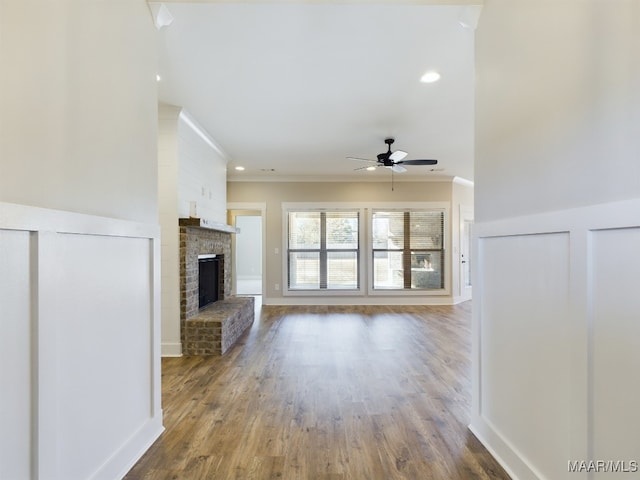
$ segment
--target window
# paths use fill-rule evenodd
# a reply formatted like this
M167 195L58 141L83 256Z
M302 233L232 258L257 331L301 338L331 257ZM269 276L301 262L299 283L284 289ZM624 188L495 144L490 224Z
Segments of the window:
M444 210L372 210L372 240L373 290L430 289L444 289Z
M337 211L312 210L308 211L288 211L288 290L357 290L359 285L359 211Z

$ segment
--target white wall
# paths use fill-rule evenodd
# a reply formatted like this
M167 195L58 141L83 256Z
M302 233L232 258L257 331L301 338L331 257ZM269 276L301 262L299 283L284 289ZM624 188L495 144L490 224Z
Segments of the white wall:
M183 110L179 116L178 127L178 213L180 217L189 217L191 212L190 207L193 201L196 205L196 216L202 219L204 223L226 223L226 171L227 159L226 155L207 133L187 111Z
M179 234L178 219L191 216L191 202L195 202L195 216L200 217L203 224L226 224L226 155L209 135L188 112L180 107L161 104L158 108L158 188L159 212L162 240L162 356L180 356L183 352L180 338L179 247Z
M36 0L0 1L0 331L0 479L21 480L29 478L54 479L121 478L163 430L160 404L159 271L156 182L156 131L157 125L155 28L144 0L114 2L109 0L40 2Z
M182 352L180 334L179 250L178 203L178 120L181 108L173 106L160 105L158 120L158 190L159 216L161 231L161 273L162 297L161 301L162 317L162 356L180 356Z
M0 46L0 139L0 197L3 201L155 223L157 212L156 189L156 79L155 29L144 0L119 1L99 0L88 2L69 0L46 2L35 0L5 0L0 3L0 24L2 35Z
M476 36L476 198L474 302L474 397L471 427L516 479L604 478L637 478L637 474L569 473L568 462L598 460L638 461L640 385L633 374L640 368L640 352L635 341L640 333L636 250L640 231L640 91L640 4L634 0L607 2L592 0L543 1L537 0L492 0L485 3Z
M265 205L265 246L263 279L264 283L263 304L408 304L452 304L455 300L451 294L452 276L452 250L451 219L452 181L414 182L398 182L393 190L388 182L233 182L227 185L229 203L238 205L261 203ZM441 292L418 293L414 292L387 292L370 295L366 293L366 281L362 281L362 291L357 294L333 295L287 295L274 287L286 284L286 270L282 254L284 248L283 205L287 203L323 204L339 202L360 208L384 205L398 207L428 203L439 208L446 205L445 274L445 289ZM472 189L465 195L460 194L455 198L460 201L464 197L469 201L472 197ZM369 278L363 271L364 279Z
M638 132L640 120L640 65L638 61L638 33L640 25L640 5L634 0L599 1L595 0L516 0L490 0L482 11L476 38L476 79L477 83L476 158L480 170L475 172L477 219L481 221L637 197L640 188L640 142Z

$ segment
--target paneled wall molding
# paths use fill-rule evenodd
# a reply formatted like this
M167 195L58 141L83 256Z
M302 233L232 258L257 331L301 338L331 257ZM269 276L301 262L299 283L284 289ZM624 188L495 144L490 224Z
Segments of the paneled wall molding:
M159 228L155 225L0 202L0 327L3 333L0 339L0 381L3 386L3 415L0 419L0 477L49 479L76 478L106 479L121 478L163 431L160 389ZM25 375L13 375L16 365L20 365Z
M626 461L626 468L632 467L638 452L632 449L640 443L640 417L635 406L640 402L640 384L630 380L640 366L640 352L637 348L640 326L638 321L640 281L637 248L640 243L640 198L474 224L474 257L477 261L474 273L473 372L473 402L470 428L515 479L591 478L586 471L569 472L569 461Z
M10 230L39 231L47 231L59 233L84 234L116 236L141 237L152 238L160 234L157 225L147 224L125 220L43 208L9 203L0 203L0 228Z
M556 232L565 231L580 231L599 230L624 226L635 227L640 221L640 198L627 200L541 213L486 222L482 222L479 218L474 226L476 237L505 236Z

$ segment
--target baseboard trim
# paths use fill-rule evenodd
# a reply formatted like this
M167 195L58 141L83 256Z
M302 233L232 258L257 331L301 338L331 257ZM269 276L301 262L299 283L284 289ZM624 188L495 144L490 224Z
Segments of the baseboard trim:
M455 305L466 302L467 301L472 300L472 297L468 297L456 296L453 299L453 303L451 304Z
M536 470L518 450L489 422L480 417L474 419L468 428L473 434L484 446L513 480L544 480L547 478Z
M161 357L182 357L182 346L180 342L177 343L173 342L163 342L161 345Z
M364 298L352 297L263 297L263 305L283 306L294 305L308 305L312 306L331 305L411 305L415 306L424 305L442 306L454 304L452 298L448 296L443 298L431 297L368 297Z
M115 478L123 478L127 473L131 469L158 438L164 430L162 423L162 410L158 415L147 422L135 433L91 476L91 480L111 480Z

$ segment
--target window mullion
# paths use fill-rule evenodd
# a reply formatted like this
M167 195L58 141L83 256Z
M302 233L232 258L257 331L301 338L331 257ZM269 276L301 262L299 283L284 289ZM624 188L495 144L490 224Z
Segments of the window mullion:
M327 260L326 221L326 212L322 211L320 214L320 270L319 274L320 278L320 289L327 289Z
M410 217L410 212L405 210L404 215L404 228L403 235L404 233L403 256L403 267L404 289L412 289L411 268L411 240Z

